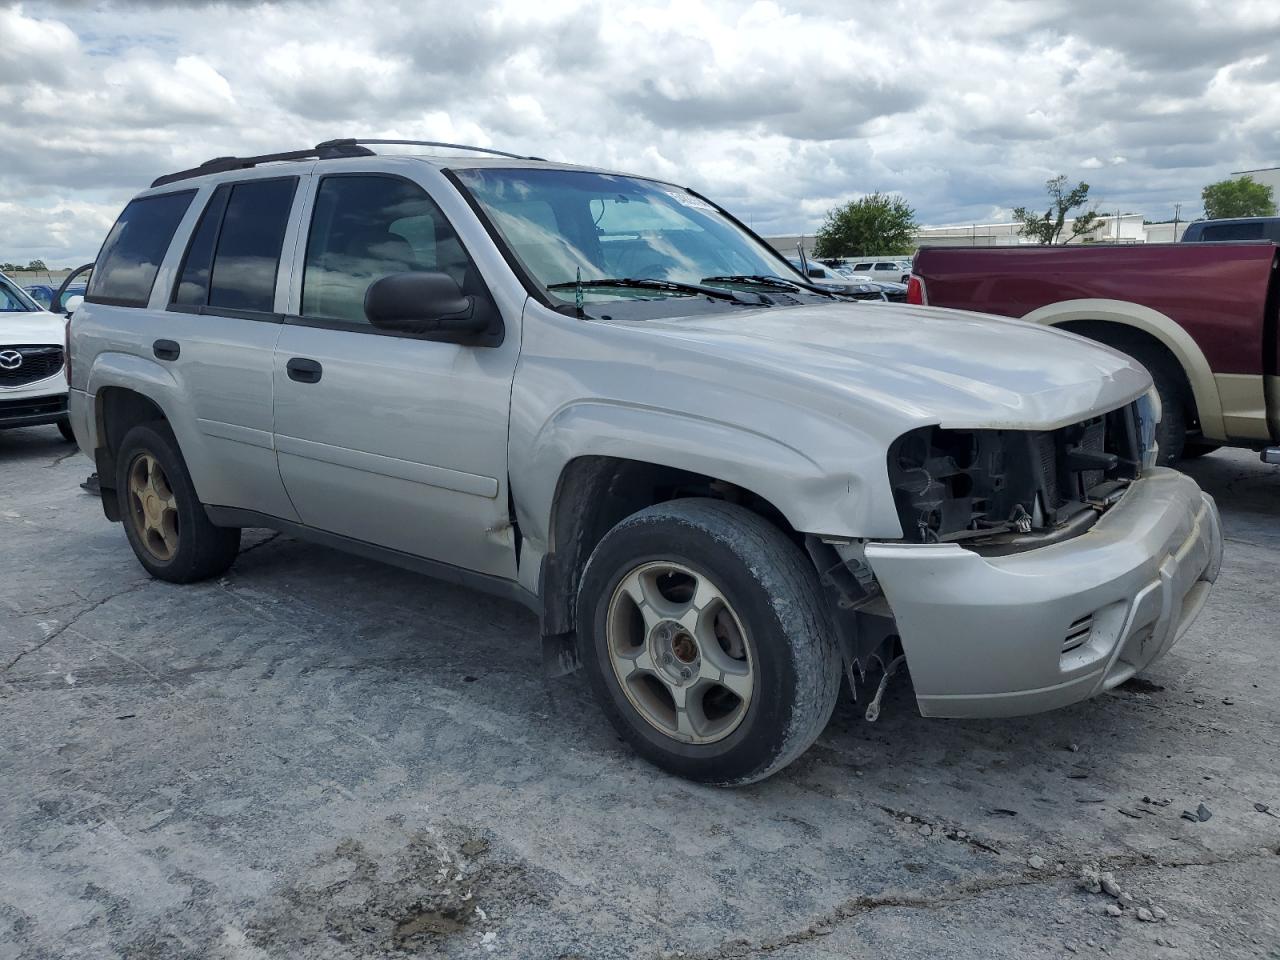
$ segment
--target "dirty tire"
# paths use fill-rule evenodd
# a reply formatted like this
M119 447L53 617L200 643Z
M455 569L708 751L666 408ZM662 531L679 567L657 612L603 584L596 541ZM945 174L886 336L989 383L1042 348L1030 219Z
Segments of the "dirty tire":
M126 435L117 453L115 484L120 511L127 537L139 561L154 577L176 583L190 583L221 574L231 566L239 550L241 529L214 526L209 520L199 500L171 429L162 420L136 425ZM165 560L159 559L143 542L132 520L128 473L138 457L151 456L162 469L175 501L177 520L177 544L171 557Z
M1159 449L1158 464L1167 466L1174 464L1185 455L1189 415L1193 402L1181 370L1172 359L1141 344L1127 344L1116 347L1143 364L1151 375L1161 403L1162 415L1156 434Z
M56 425L64 440L71 443L75 443L76 439L68 417L63 417L57 421Z
M839 649L817 577L809 558L773 524L741 507L712 499L682 499L649 507L619 522L595 547L581 578L577 601L579 648L596 698L616 729L642 757L664 769L691 780L726 786L751 783L766 778L799 757L823 731L836 703L842 671ZM625 578L648 562L677 563L713 581L742 624L753 665L754 686L744 714L731 733L712 743L687 743L661 732L629 701L611 661L606 630L611 599Z
M1185 445L1182 454L1183 459L1197 459L1212 453L1221 448L1221 444L1208 442L1194 441L1188 441Z

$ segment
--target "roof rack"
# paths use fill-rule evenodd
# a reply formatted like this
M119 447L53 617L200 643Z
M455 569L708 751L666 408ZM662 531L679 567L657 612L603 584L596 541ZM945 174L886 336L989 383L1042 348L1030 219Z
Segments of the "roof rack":
M332 159L345 157L374 156L375 152L364 145L414 145L463 150L513 159L542 161L541 157L525 156L483 147L434 141L391 139L334 139L317 144L314 148L244 157L227 156L210 159L196 167L160 176L151 183L153 188L187 179L217 173L252 168L263 163L312 159Z

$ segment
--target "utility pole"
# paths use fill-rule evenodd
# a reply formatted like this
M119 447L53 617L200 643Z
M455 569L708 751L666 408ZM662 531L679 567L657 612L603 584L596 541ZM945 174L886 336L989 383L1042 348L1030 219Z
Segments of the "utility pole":
M1174 216L1174 222L1172 239L1173 243L1178 241L1178 230L1181 202L1175 203Z

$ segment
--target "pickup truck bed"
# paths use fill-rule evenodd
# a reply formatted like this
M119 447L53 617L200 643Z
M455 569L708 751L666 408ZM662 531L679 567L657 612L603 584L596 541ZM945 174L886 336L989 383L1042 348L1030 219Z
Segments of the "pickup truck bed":
M1150 369L1160 391L1167 421L1185 428L1188 453L1204 452L1224 443L1261 448L1280 440L1280 345L1277 338L1280 286L1277 276L1277 246L1269 242L1112 246L976 248L925 247L915 257L911 298L932 305L1006 316L1070 330L1135 356ZM1181 453L1180 437L1165 436L1163 445L1170 459Z

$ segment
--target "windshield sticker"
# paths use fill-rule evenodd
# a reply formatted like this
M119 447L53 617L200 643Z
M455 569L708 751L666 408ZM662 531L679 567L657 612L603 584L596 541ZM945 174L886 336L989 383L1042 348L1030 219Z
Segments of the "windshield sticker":
M691 194L673 191L663 191L669 196L680 204L691 208L711 211L715 210L714 206Z

